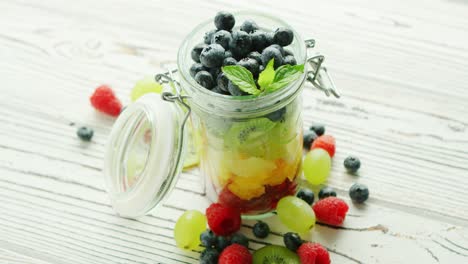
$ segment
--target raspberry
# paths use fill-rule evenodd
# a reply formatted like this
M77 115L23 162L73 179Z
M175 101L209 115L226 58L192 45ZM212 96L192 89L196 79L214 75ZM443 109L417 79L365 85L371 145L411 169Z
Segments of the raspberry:
M240 264L238 263L247 264L251 264L252 262L252 256L251 254L246 247L242 246L238 244L233 244L224 249L221 254L218 261L219 264Z
M307 242L309 243L305 243L300 246L297 252L300 258L301 264L330 264L331 262L330 257L328 252L323 246L318 243Z
M331 196L320 200L313 205L313 209L318 220L319 220L327 224L334 225L341 225L345 218L346 214L348 210L348 205L342 200L338 198Z
M240 212L237 208L229 207L225 206L218 203L212 203L206 210L206 215L208 220L208 224L210 228L215 234L223 236L229 235L239 230L241 223L241 217Z
M335 153L335 150L336 146L334 137L330 135L322 135L324 136L319 136L318 138L314 140L310 149L321 148L325 150L329 153L330 157L333 157Z
M329 264L331 263L330 256L327 250L321 244L315 243L315 246L317 254L316 260L316 264Z
M119 115L123 106L113 91L108 85L102 85L98 87L96 89L90 98L91 103L94 108L102 112L115 117Z
M304 243L298 248L297 253L300 259L301 264L314 264L316 263L317 253L315 250L309 248L307 245L312 243Z

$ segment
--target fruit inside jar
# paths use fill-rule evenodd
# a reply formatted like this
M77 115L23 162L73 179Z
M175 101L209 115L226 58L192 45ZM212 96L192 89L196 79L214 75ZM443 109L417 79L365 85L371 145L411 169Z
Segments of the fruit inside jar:
M294 194L296 190L296 179L300 173L302 158L302 121L299 107L301 98L296 98L293 102L266 115L247 119L227 119L213 115L197 117L196 130L199 141L200 165L201 171L205 179L206 191L209 198L222 204L239 208L244 215L257 215L274 210L279 199L285 196Z
M297 185L296 181L301 171L303 138L301 113L302 107L301 91L307 75L306 59L307 55L305 42L301 38L289 25L277 18L252 12L234 14L219 12L214 18L200 25L184 40L178 55L178 68L181 74L180 83L188 97L187 102L191 108L195 134L198 142L201 174L204 178L207 196L211 201L234 207L239 208L244 216L259 217L276 209L276 205L281 198L295 193Z

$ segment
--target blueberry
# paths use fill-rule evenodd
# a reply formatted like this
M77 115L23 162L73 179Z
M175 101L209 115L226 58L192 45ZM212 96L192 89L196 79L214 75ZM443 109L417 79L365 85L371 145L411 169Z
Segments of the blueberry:
M289 55L287 56L285 56L283 60L283 65L296 65L297 63L295 58L293 57L295 56Z
M303 146L306 150L310 150L312 144L314 140L318 137L316 133L314 131L310 130L305 130L303 136Z
M229 43L231 39L231 33L225 30L221 30L213 34L211 42L213 44L217 44L221 45L226 51L229 47Z
M244 235L240 233L237 233L231 236L231 244L239 244L244 246L247 247L249 246L249 242L248 238Z
M93 129L92 129L88 127L83 126L78 129L76 133L79 138L84 141L91 141L92 138L94 133Z
M338 196L337 195L336 191L332 188L327 186L320 190L318 195L319 199L322 199L333 196L334 197Z
M220 73L217 78L217 86L221 91L225 92L229 92L228 88L229 80L225 75L224 73Z
M236 96L241 96L245 94L238 86L234 84L230 81L229 80L228 86L228 90L231 95Z
M357 171L360 167L361 163L359 158L355 156L348 156L344 161L344 166L349 173L356 173Z
M230 240L227 238L222 236L218 236L217 239L215 248L220 252L225 248L231 244Z
M212 89L214 87L214 83L212 75L209 72L205 71L199 71L195 76L195 81L202 86L208 89Z
M294 56L293 52L288 49L283 49L284 51L284 55L287 56Z
M356 183L354 184L353 184L349 190L349 195L353 202L358 203L362 203L366 201L368 199L369 195L369 190L367 186L362 184Z
M278 28L274 33L274 35L273 42L282 46L286 46L292 43L294 35L292 30L287 28Z
M213 92L219 94L225 95L229 95L230 94L223 91L218 87L220 86L216 86L210 90Z
M325 132L325 127L321 124L313 124L310 128L310 130L312 130L319 136L323 135Z
M237 65L237 60L231 57L227 58L225 58L223 62L223 66L233 65Z
M205 47L207 47L208 46L204 43L199 43L192 49L191 54L192 59L196 62L200 62L200 54Z
M250 52L247 56L248 58L252 58L252 59L256 60L259 65L262 65L261 55L260 53L256 51L254 51Z
M280 109L271 113L266 115L267 118L274 122L281 121L285 118L284 117L286 111L286 107L284 107Z
M314 192L311 190L307 188L302 188L297 194L296 196L301 199L308 203L310 205L312 205L314 201Z
M200 255L200 264L216 264L218 263L219 253L216 249L208 248L204 250L203 250Z
M269 235L270 231L269 225L264 222L260 221L253 226L253 230L252 230L254 235L258 238L265 238Z
M213 78L213 80L216 80L218 76L221 72L221 68L217 67L213 68L210 68L209 71Z
M209 45L210 43L211 45L212 37L217 31L218 30L214 29L212 30L211 30L205 33L204 38L204 43Z
M259 68L259 72L264 72L262 71L266 68L262 65L260 65Z
M242 66L248 69L252 74L254 78L257 76L258 76L259 70L259 66L258 62L254 59L250 58L245 58L241 60L240 60L237 65Z
M238 59L245 57L251 50L252 43L251 36L247 33L243 31L234 31L232 34L232 38L229 44L229 46L235 58Z
M241 26L240 25L240 30L241 30L248 33L252 33L258 29L259 29L258 25L252 20L245 20Z
M260 52L266 47L270 45L271 43L269 40L266 32L259 30L258 30L251 34L252 45L252 49L256 51Z
M215 246L217 237L211 230L205 230L200 236L200 240L202 245L207 248L211 248Z
M294 252L296 252L298 248L302 245L303 242L300 236L296 233L289 232L283 235L283 241L286 247L290 250Z
M224 59L232 57L232 52L228 50L226 50L224 54L224 58L226 58Z
M209 45L203 49L200 55L200 60L203 66L210 68L215 67L221 67L224 59L224 54L225 50L224 49L221 45L217 44L211 44Z
M267 32L266 34L267 46L269 46L273 44L274 44L274 32Z
M217 13L214 19L214 23L217 29L221 30L225 30L229 31L233 28L235 24L235 20L234 16L231 13L227 12L221 11Z
M283 56L284 58L285 54L284 48L277 44L273 44L268 47L273 47L279 50L280 51L282 56Z
M275 69L283 64L283 59L281 53L278 49L275 48L270 46L270 47L265 48L262 53L262 62L265 67L269 61L273 58L274 60L274 67Z
M194 63L190 68L190 74L192 77L196 77L195 76L198 72L206 70L206 68L200 63Z

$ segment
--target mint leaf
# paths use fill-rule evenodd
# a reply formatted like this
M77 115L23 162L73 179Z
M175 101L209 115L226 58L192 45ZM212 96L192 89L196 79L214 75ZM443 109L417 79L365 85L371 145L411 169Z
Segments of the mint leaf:
M288 78L289 75L294 75L292 74L300 73L300 74L304 72L304 66L303 64L301 65L285 65L281 66L276 70L275 75L274 82L277 82L283 79Z
M229 66L225 66L221 68L223 72L230 81L239 87L239 89L247 93L254 95L258 95L260 92L256 85L251 72L244 67L242 66L236 65L233 65Z
M260 89L263 90L265 90L273 81L275 76L274 63L274 58L272 58L268 63L264 70L259 74L258 83L260 85Z
M293 81L297 79L301 76L304 71L304 65L283 65L276 70L275 75L273 82L267 87L266 91L268 92L272 92L282 88L288 85Z

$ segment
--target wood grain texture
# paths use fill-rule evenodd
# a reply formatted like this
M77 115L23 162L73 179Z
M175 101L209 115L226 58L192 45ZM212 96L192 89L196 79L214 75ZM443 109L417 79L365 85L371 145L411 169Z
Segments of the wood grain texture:
M21 255L13 251L10 251L4 248L0 248L0 263L11 264L47 264L50 262L46 262L35 258L34 259L30 257Z
M185 252L176 248L171 235L175 220L186 209L204 210L209 203L204 196L197 169L184 173L173 192L159 211L136 220L125 219L115 216L103 187L102 170L104 148L113 120L95 112L89 105L88 97L97 84L111 84L126 104L135 80L160 71L165 65L174 64L179 43L192 27L221 9L236 11L248 9L271 13L286 20L306 37L314 37L343 96L340 100L331 99L312 89L304 90L304 123L321 122L327 124L327 132L336 136L338 147L329 184L337 189L341 197L346 197L349 186L356 181L368 184L372 197L364 207L352 206L343 228L334 228L319 223L308 239L325 244L332 253L333 263L464 263L468 261L468 192L468 47L468 5L462 1L402 1L339 0L335 1L293 1L286 5L281 1L108 1L84 1L65 2L57 0L35 1L14 0L0 2L0 75L1 79L0 94L0 263L198 263L199 252ZM275 232L265 241L255 240L250 231L253 222L246 222L242 230L251 240L251 248L255 249L267 243L281 244L281 234L287 230L273 218L268 220ZM363 164L358 177L347 175L340 164L348 154L359 155ZM95 128L95 136L90 144L84 144L75 137L76 127L83 123Z

